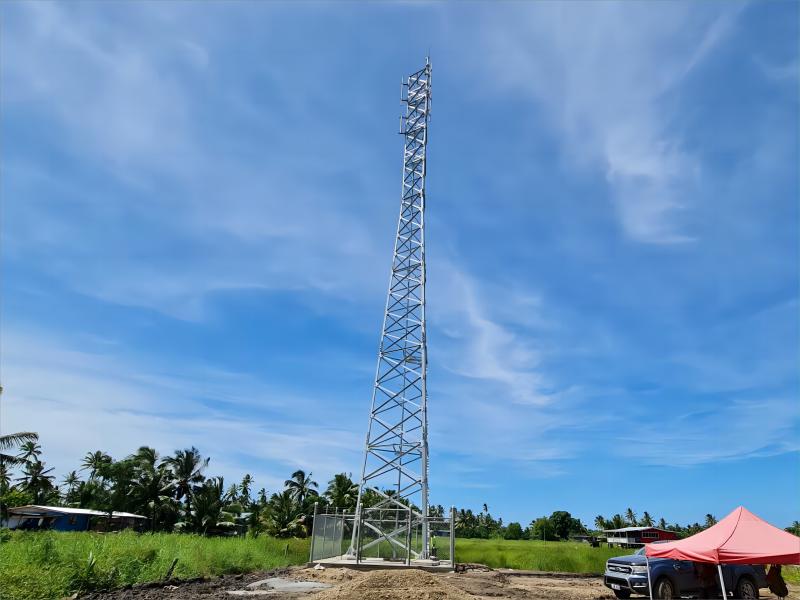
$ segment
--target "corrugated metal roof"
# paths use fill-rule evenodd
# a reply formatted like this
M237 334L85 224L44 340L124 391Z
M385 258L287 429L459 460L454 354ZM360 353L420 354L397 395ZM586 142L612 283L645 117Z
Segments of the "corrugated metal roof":
M642 526L640 527L626 527L618 529L614 529L604 530L603 529L604 533L614 533L635 532L651 530L661 531L665 532L669 532L669 530L659 528L655 527L648 527Z
M93 516L107 516L108 512L99 511L91 509L87 509L67 507L59 507L36 505L26 505L7 509L9 514L28 515L32 516L46 514L88 515ZM112 517L146 519L147 517L131 513L112 511Z

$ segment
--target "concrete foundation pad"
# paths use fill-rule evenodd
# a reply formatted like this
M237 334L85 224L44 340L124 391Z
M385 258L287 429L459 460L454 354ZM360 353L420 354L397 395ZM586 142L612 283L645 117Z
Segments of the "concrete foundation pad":
M309 567L313 567L319 564L327 568L349 568L359 570L394 569L418 569L430 572L450 572L454 570L451 561L436 561L428 559L424 560L420 559L416 560L412 560L408 563L400 561L391 561L378 558L368 558L357 561L354 558L346 556L338 556L315 561L306 564Z
M256 581L247 585L247 589L243 590L231 590L226 593L236 596L259 596L289 593L300 594L317 592L332 587L330 584L313 581L295 581L278 577L274 577Z

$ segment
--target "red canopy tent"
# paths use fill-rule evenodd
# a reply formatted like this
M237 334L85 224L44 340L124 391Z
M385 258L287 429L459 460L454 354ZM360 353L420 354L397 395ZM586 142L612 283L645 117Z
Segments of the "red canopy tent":
M650 558L667 558L717 564L787 564L800 565L800 538L768 523L741 506L716 524L709 528L683 540L648 545L644 548L646 556Z
M645 545L645 558L664 558L716 564L723 594L723 598L727 598L721 564L787 564L800 565L800 538L768 523L744 508L740 506L715 525L683 540ZM648 585L650 583L648 559ZM649 596L652 598L652 587Z

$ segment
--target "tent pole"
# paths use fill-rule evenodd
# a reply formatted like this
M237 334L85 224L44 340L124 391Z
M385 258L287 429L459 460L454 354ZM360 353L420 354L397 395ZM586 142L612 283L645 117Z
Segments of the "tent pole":
M649 596L650 600L653 600L652 589L650 574L649 558L648 558L646 554L645 554L647 569L647 580L648 584Z
M724 582L723 573L721 567L722 566L718 563L717 565L720 582L721 586L722 596L724 600L727 600L727 594Z

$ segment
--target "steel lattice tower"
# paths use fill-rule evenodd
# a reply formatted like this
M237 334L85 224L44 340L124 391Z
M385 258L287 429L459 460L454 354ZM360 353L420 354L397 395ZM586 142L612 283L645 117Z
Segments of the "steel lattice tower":
M367 521L362 521L362 499L367 488L376 492L383 498L378 505L397 505L393 498L405 499L415 507L413 517L421 522L423 546L420 553L407 549L420 558L428 558L428 442L426 378L427 362L425 304L426 273L424 223L425 200L426 152L431 103L431 64L427 58L425 67L409 76L403 84L402 101L405 105L405 116L401 118L401 133L404 137L402 195L386 306L376 371L351 551L355 544L359 527L371 527Z

